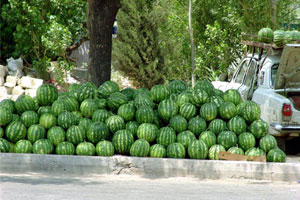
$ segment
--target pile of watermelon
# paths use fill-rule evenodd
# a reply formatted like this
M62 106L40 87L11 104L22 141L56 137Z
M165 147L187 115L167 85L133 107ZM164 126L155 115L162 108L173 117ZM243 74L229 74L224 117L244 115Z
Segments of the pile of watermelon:
M193 89L189 87L182 81L175 80L166 85L155 85L149 90L144 88L136 89L128 88L120 90L118 84L112 81L105 82L98 88L92 83L74 84L70 86L68 92L60 93L52 84L45 84L39 87L35 98L24 95L20 96L16 101L6 99L0 102L0 152L71 155L100 156L112 156L116 154L127 155L139 157L174 158L211 159L217 160L219 151L225 151L237 154L242 154L254 156L267 155L267 161L274 162L285 162L286 154L277 147L276 139L268 133L268 124L260 118L260 108L255 102L242 100L240 94L235 90L229 90L225 92L215 89L209 80L198 81Z
M281 30L277 30L273 32L273 30L269 28L262 28L258 33L258 41L266 43L272 43L272 42L276 45L280 47L286 44L295 43L300 43L300 32L296 30L288 31Z

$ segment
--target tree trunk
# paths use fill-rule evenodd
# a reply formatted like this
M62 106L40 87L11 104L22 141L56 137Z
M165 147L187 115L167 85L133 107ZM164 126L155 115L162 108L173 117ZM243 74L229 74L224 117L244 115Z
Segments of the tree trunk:
M195 76L194 72L195 68L194 59L195 55L194 42L193 36L192 19L192 0L189 0L189 7L188 11L189 27L190 36L191 50L191 58L192 72L191 77L192 75L192 87L196 86L195 85Z
M119 9L121 5L119 0L88 0L88 26L90 42L89 59L88 69L89 79L98 86L104 82L110 80L111 74L111 65L112 43L112 33L114 20Z

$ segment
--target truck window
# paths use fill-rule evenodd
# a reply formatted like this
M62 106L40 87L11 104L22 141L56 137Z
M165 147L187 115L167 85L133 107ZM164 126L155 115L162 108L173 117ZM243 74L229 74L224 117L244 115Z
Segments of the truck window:
M271 68L271 83L273 88L274 88L275 80L276 82L277 73L279 65L280 64L274 64Z
M245 82L244 80L244 85L245 85L249 87L251 86L251 81L252 83L253 78L255 75L255 70L257 65L256 61L252 60L250 64L246 73Z
M245 61L241 64L241 65L238 73L234 82L238 83L242 83L244 76L246 72L249 61L247 60Z

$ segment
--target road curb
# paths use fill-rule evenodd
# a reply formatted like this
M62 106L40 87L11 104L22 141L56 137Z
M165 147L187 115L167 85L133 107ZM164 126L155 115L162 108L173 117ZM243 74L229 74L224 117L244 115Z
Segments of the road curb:
M61 176L63 175L82 176L89 176L95 174L99 175L104 174L113 174L117 175L121 174L136 175L149 178L184 177L192 177L202 179L239 179L262 180L270 181L297 182L300 178L300 163L269 163L238 161L226 161L204 160L178 159L142 158L122 156L104 157L73 156L51 155L25 154L0 153L0 173L18 174L31 173L38 173Z

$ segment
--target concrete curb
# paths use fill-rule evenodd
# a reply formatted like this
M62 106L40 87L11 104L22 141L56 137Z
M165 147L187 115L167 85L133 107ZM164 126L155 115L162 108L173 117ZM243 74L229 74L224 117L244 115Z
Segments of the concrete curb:
M95 174L99 175L104 174L129 174L141 176L147 178L183 177L192 177L202 179L246 179L271 181L296 182L300 180L300 163L269 163L238 161L225 161L203 160L177 159L142 158L122 156L104 157L72 156L50 155L22 154L0 153L0 173L18 174L31 173L39 173L60 176L66 175L79 176L89 176Z

